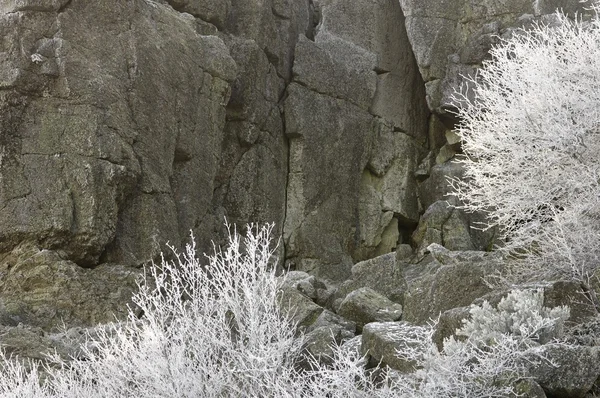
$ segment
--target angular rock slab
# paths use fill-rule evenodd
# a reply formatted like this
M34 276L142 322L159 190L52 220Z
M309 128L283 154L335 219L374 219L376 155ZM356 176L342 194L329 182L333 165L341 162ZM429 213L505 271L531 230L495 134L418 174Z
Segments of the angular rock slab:
M600 375L600 347L568 346L544 345L530 350L529 354L532 361L528 366L529 375L540 385L549 396L560 398L584 398ZM540 354L553 362L551 364L546 360L539 359Z
M335 295L343 298L349 293L363 287L367 287L381 294L396 303L402 304L406 287L406 283L403 276L402 267L396 260L396 253L390 253L357 263L352 268L352 277L341 285Z
M409 373L415 370L415 363L402 357L401 353L406 344L402 338L413 331L418 331L415 327L405 322L373 322L364 326L362 335L361 346L361 353L370 357L372 363L376 364L382 362L392 368L401 372Z
M398 321L402 316L402 306L389 300L386 297L367 287L364 287L349 293L341 303L337 312L341 316L356 323L357 328L361 330L363 326L371 322L375 322Z
M416 324L425 324L431 319L436 319L440 314L447 310L458 307L468 306L476 299L483 296L491 291L490 287L483 281L483 277L502 269L504 261L497 253L471 251L459 252L451 252L437 244L433 244L428 247L432 257L427 257L418 264L410 264L404 268L404 274L407 284L407 289L404 300L404 309L403 320Z

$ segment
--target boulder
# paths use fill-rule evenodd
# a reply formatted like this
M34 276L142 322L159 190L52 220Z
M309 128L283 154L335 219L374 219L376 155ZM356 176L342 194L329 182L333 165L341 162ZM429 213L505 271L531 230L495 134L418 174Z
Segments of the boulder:
M118 265L104 264L93 269L85 269L70 261L62 259L58 253L27 246L21 246L0 263L0 323L9 326L16 326L21 323L37 327L47 331L51 331L64 326L91 326L125 318L128 313L128 305L132 305L131 298L137 289L137 282L142 275L142 270Z
M529 360L525 362L529 374L544 390L548 396L560 398L583 398L592 387L600 374L600 347L570 346L555 344L550 344L530 349L526 354Z
M536 382L534 380L525 378L517 381L513 386L514 390L514 394L509 395L510 398L515 398L519 397L526 398L546 398L546 395L542 387Z
M335 325L337 326L323 326L315 328L307 332L304 336L303 346L304 354L309 357L305 360L309 363L303 365L306 369L310 369L310 360L313 360L325 365L333 363L334 350L334 346L342 343L342 332L343 330L341 326Z
M403 320L416 324L425 324L431 319L435 319L443 312L453 308L467 306L477 299L492 291L482 278L502 269L504 262L502 256L494 252L481 252L475 251L453 252L433 243L429 248L430 254L419 263L406 265L403 271L407 285L407 289L404 300L404 309Z
M335 332L339 335L340 341L345 341L354 337L356 333L356 323L334 313L328 310L324 310L318 317L315 322L310 325L307 329L307 333L319 328L330 328L337 331Z
M322 307L316 304L309 298L303 294L294 287L288 286L284 286L280 292L279 299L281 303L282 313L301 330L305 329L316 321L321 313L325 310Z
M423 215L416 230L413 233L411 237L414 245L418 248L418 252L422 255L430 244L435 243L441 245L450 250L474 250L475 248L471 238L469 222L465 214L453 206L447 201L437 201L431 205Z
M46 360L48 355L56 353L58 355L66 359L76 352L76 348L66 344L55 336L46 334L41 328L20 325L18 326L0 326L0 341L3 350L8 357L17 357L21 360L35 360L42 361Z
M364 325L371 322L375 322L398 321L402 316L402 306L389 300L386 297L367 287L364 287L349 293L341 303L337 312L341 316L356 323L357 329L361 330Z
M352 267L352 274L351 279L342 283L336 293L336 297L344 297L351 292L363 287L367 287L386 297L390 300L397 303L402 304L404 294L406 287L406 283L402 274L402 266L396 262L396 253L389 253L372 259L363 261L356 264Z
M401 337L411 333L415 333L419 330L405 322L373 322L364 326L362 335L361 346L361 354L369 356L370 363L374 365L381 363L401 372L408 373L415 371L415 362L409 361L402 357L401 352L407 343Z

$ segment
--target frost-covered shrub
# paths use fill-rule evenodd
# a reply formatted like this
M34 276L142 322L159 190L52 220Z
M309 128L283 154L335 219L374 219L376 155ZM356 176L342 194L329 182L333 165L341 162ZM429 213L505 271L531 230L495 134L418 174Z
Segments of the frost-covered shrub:
M417 370L413 373L393 380L392 388L399 396L427 398L432 397L505 397L514 392L515 382L526 375L525 358L524 353L528 348L560 333L569 313L568 307L544 308L542 293L533 290L522 291L514 290L494 310L487 301L480 306L471 306L471 316L456 333L464 338L458 339L452 337L445 339L442 352L432 341L435 324L421 327L408 327L404 337L405 345L397 354L406 359L417 363Z
M37 389L37 376L17 363L11 362L0 378L0 395L7 396L18 390L21 397L249 397L293 397L301 390L301 375L296 372L294 364L300 354L301 340L295 337L295 326L280 313L278 294L280 281L270 263L272 252L269 237L272 227L249 227L244 240L235 232L231 234L228 246L209 257L207 265L199 263L193 244L188 245L185 252L176 256L175 262L162 261L162 265L148 268L146 278L133 300L139 311L130 311L128 321L97 329L93 338L83 349L84 360L67 361L55 356L46 384Z
M566 306L560 306L550 309L543 306L543 290L526 289L528 290L514 290L502 299L495 309L485 300L481 306L473 305L470 310L470 318L463 321L463 327L457 330L457 335L466 336L473 341L492 342L497 340L503 335L519 336L534 340L540 343L545 343L555 338L561 337L564 329L564 322L570 317L570 309Z
M199 264L193 244L173 262L163 261L160 267L150 269L134 300L144 315L131 311L128 321L97 328L91 340L83 348L83 358L70 361L57 357L46 371L46 383L41 383L33 363L29 368L0 355L0 396L31 398L164 397L381 398L507 397L513 390L513 382L524 375L523 351L542 340L542 334L558 330L568 315L567 308L544 309L538 292L512 292L495 310L487 304L472 308L471 317L458 332L466 339L446 339L441 352L431 339L436 325L408 326L396 336L403 345L400 355L416 364L416 371L407 375L381 369L367 370L365 359L355 345L335 346L329 366L302 356L302 339L295 336L296 328L281 312L278 293L282 280L270 265L269 227L249 229L244 241L234 232L227 247L210 257L207 265ZM312 370L299 370L295 365L299 360L312 362Z
M4 398L33 398L50 396L48 387L40 382L40 375L37 369L37 363L30 361L25 363L17 358L8 357L4 351L0 349L0 396Z
M587 23L578 18L572 20L559 12L552 26L538 25L527 31L518 31L491 50L491 60L485 62L472 82L473 96L458 98L460 123L457 129L465 155L461 160L466 170L464 181L454 181L456 194L468 210L486 212L490 222L482 227L498 226L503 243L501 249L528 259L515 275L521 278L567 276L585 280L600 262L600 151L600 20L597 14Z

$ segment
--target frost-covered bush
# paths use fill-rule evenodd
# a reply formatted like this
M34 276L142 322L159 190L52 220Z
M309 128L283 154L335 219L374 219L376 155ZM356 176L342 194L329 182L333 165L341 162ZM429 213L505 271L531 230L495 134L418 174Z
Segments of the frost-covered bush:
M435 325L406 327L406 331L401 338L405 343L397 355L416 363L417 370L413 373L393 380L392 388L399 396L420 398L441 397L505 397L514 392L515 382L526 375L526 365L525 351L530 347L561 333L562 327L569 314L568 307L558 307L550 309L542 307L543 298L542 294L533 290L523 291L514 290L494 310L487 301L480 306L472 306L470 319L465 320L463 326L456 333L464 338L458 339L451 337L444 340L442 352L432 341Z
M499 226L503 245L501 249L530 260L517 272L531 276L573 276L583 281L600 262L600 141L600 20L598 15L585 22L580 18L570 19L559 12L551 26L539 25L528 31L518 31L491 50L491 60L485 62L472 82L473 96L457 98L461 105L458 114L461 121L457 129L465 155L461 160L466 169L465 180L454 182L456 194L468 210L486 212L490 222L483 227Z
M159 267L150 268L134 301L143 314L132 310L127 321L98 328L83 349L83 358L67 361L56 356L45 371L45 383L40 381L35 364L24 365L0 354L0 396L29 398L166 397L381 398L507 397L513 390L513 382L524 375L523 351L560 328L569 311L562 307L550 310L543 308L540 292L511 292L495 310L487 304L472 308L471 317L458 332L464 339L445 339L442 352L432 341L434 326L408 326L395 337L404 345L399 355L415 363L415 373L402 374L382 369L366 370L366 360L356 346L344 345L333 347L333 356L328 367L315 358L304 358L295 326L281 312L278 292L284 279L277 277L271 264L270 227L249 228L245 239L234 233L227 247L210 257L207 265L199 264L193 244L173 262L163 261ZM312 370L303 370L295 366L299 361L312 363Z
M50 396L49 387L40 382L40 376L35 363L31 361L26 362L7 356L4 350L0 350L0 397L5 398L33 398Z
M502 299L495 309L485 300L481 306L473 305L470 310L470 318L463 321L463 327L457 331L457 335L466 336L473 341L492 342L497 340L503 335L521 336L541 343L545 343L562 335L564 328L564 322L570 317L570 309L566 306L560 306L552 308L543 307L543 290L526 289L528 290L514 290Z
M18 395L24 397L237 397L286 397L297 396L301 376L295 371L294 362L300 354L301 340L295 337L295 326L280 311L278 295L280 281L271 263L272 250L269 237L272 227L266 226L261 228L249 227L245 239L232 232L227 247L210 256L205 266L198 261L193 243L188 245L185 252L177 256L175 262L162 261L162 265L148 268L145 280L133 300L139 310L129 312L129 320L97 329L93 338L83 349L84 360L65 361L55 357L43 390L33 388L37 380L35 375L16 363L0 375L0 396L10 396L14 388L31 389Z

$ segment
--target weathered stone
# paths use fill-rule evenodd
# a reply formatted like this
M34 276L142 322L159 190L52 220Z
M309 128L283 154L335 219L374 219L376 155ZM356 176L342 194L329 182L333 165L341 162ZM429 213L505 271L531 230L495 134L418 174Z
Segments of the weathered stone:
M127 315L132 295L137 289L136 282L141 275L141 270L115 265L104 265L91 269L84 269L69 261L63 260L58 253L33 247L21 246L4 258L0 267L0 284L1 320L3 324L15 326L21 323L35 326L49 330L65 325L76 326L90 326L113 321L115 317L123 319Z
M375 93L376 85L376 75L374 71L376 59L375 54L369 52L348 42L331 37L325 39L320 35L321 40L317 43L301 36L296 47L296 61L293 68L294 80L314 91L348 101L368 111ZM352 63L346 62L345 57L338 55L342 52L352 56ZM325 50L320 44L326 39L328 44Z
M368 287L397 303L402 304L406 283L403 278L401 265L396 263L396 253L389 253L372 259L363 261L356 264L352 267L352 278L342 284L336 293L337 296L345 297L349 293L362 287Z
M315 322L324 309L318 305L314 303L311 299L304 295L293 286L285 286L281 289L279 298L281 303L282 311L291 321L301 329L303 329Z
M405 15L407 32L423 79L426 83L427 101L430 109L439 114L444 114L449 110L455 109L456 105L452 96L466 81L464 77L469 75L488 57L491 46L498 42L498 38L510 30L523 25L521 19L522 15L530 15L538 21L544 20L545 14L552 14L559 8L572 12L577 11L584 12L585 5L575 0L560 1L550 0L546 2L539 1L533 2L514 0L500 2L490 1L471 2L460 0L435 0L424 3L418 0L401 0L400 4Z
M412 236L412 240L415 246L418 247L418 252L422 254L426 251L428 246L433 243L439 244L450 250L474 250L475 248L471 239L469 222L464 213L455 208L446 201L437 201L431 205L423 215L419 224Z
M470 317L470 307L459 307L450 309L442 313L439 317L432 339L440 351L443 349L443 343L445 339L455 335L456 330L463 326L463 320L464 320Z
M387 1L367 1L349 5L342 1L328 0L318 4L320 22L315 32L314 42L304 38L298 41L294 66L294 81L303 86L290 85L285 103L286 132L290 140L290 177L288 181L288 202L284 235L288 249L288 259L297 269L311 270L328 279L340 281L348 277L350 263L370 258L394 250L405 230L412 229L418 220L419 210L415 192L414 172L424 152L420 147L426 143L427 117L423 91L402 22L403 18L399 4ZM315 167L327 171L326 186L320 184L321 178L306 172ZM372 116L365 109L378 116L374 129ZM337 176L334 170L344 170L344 175ZM352 110L351 104L357 105L358 111ZM359 191L359 201L352 200ZM334 152L322 148L336 148ZM342 132L347 139L341 141Z
M328 310L324 310L319 316L314 323L307 328L307 333L318 328L334 328L338 331L341 341L345 341L354 337L356 333L356 326L355 322L351 321L340 316Z
M567 324L578 324L593 319L598 316L598 312L593 303L587 295L579 282L572 280L561 280L544 284L544 306L550 308L558 306L565 305L570 308L570 317L567 321Z
M543 345L529 350L525 355L529 357L524 366L527 366L529 375L540 385L549 396L560 398L583 398L600 375L600 347L571 346L557 345Z
M319 277L340 281L348 278L352 262L351 254L359 244L355 242L356 216L360 176L366 165L369 140L372 129L372 118L367 112L345 101L316 93L294 83L288 87L288 97L285 102L286 132L289 138L290 150L287 208L284 232L288 258L295 264L296 269L315 272Z
M446 162L450 160L456 155L456 152L451 146L447 145L447 144L441 147L435 160L436 164L441 164Z
M442 200L450 200L451 198L450 194L453 190L448 180L454 178L459 179L463 177L464 171L463 165L455 161L452 161L434 166L431 170L429 178L428 178L419 184L419 199L423 209L428 209L434 202Z
M212 0L208 1L202 0L167 0L176 10L189 13L205 21L213 24L218 28L223 29L231 4L230 0Z
M199 36L194 18L160 3L135 1L115 5L106 1L73 1L68 2L52 1L37 3L22 1L10 6L17 12L0 14L0 29L4 39L0 52L9 55L0 69L11 71L2 84L7 90L0 100L4 130L2 179L0 199L1 251L6 253L24 240L45 249L60 250L66 259L85 266L94 266L100 261L141 263L156 256L164 243L180 244L202 214L209 210L225 114L224 106L229 98L229 83L235 76L236 66L223 42L215 36Z
M354 256L355 260L362 260L389 252L396 247L398 243L406 243L399 241L401 228L412 228L417 222L419 218L419 211L415 178L414 174L424 151L415 141L412 137L397 131L386 121L378 118L375 122L375 133L367 168L362 174L360 190L360 206L359 211L361 247Z
M377 363L382 362L392 368L405 373L414 372L416 364L401 357L398 352L407 344L402 338L403 335L410 334L411 325L405 322L373 322L364 326L362 335L361 348L361 354L372 357L372 362Z
M231 0L231 7L227 18L225 30L234 35L255 41L260 48L264 49L265 53L276 68L278 75L289 81L291 74L294 49L299 35L307 33L311 27L309 1L305 0L292 1L288 0L272 0L263 1Z
M331 364L333 361L333 345L341 343L341 336L342 328L336 324L332 326L323 326L315 328L305 334L303 348L306 354L313 360L321 364ZM310 369L310 365L308 364L304 366L308 369Z
M490 292L489 286L484 283L483 277L501 270L503 266L503 259L496 253L471 251L459 252L453 252L433 243L429 248L432 257L427 264L425 260L420 263L406 266L403 271L407 284L407 290L404 300L404 307L403 320L416 324L423 324L449 309L470 305L476 298L481 297Z
M446 119L442 120L441 118L434 114L432 114L429 121L428 140L429 145L429 149L433 152L440 148L447 143L446 134L449 130L449 126L445 123L447 123L453 126L454 122L451 118L450 120Z
M404 25L404 16L398 2L383 0L374 0L351 3L339 0L326 0L319 2L322 18L315 41L320 43L333 36L346 41L377 55L376 64L370 70L377 70L377 89L374 100L370 107L372 113L390 121L395 129L405 132L418 140L424 139L427 119L424 88L421 81ZM346 62L350 65L356 65L356 62Z
M515 398L519 397L526 398L546 398L546 395L543 389L538 383L533 380L529 379L522 379L517 381L514 385L514 394L509 395L509 398Z
M398 321L402 316L402 306L389 300L386 297L367 287L363 287L352 292L347 295L340 305L338 312L339 315L356 323L358 329L361 330L364 325L371 322L375 322Z
M22 360L28 360L30 359L42 361L47 359L47 355L55 353L63 358L68 359L69 355L75 352L74 348L64 344L63 342L48 335L40 328L32 327L28 327L21 325L16 327L10 326L0 326L0 343L5 354L10 357L18 357Z

